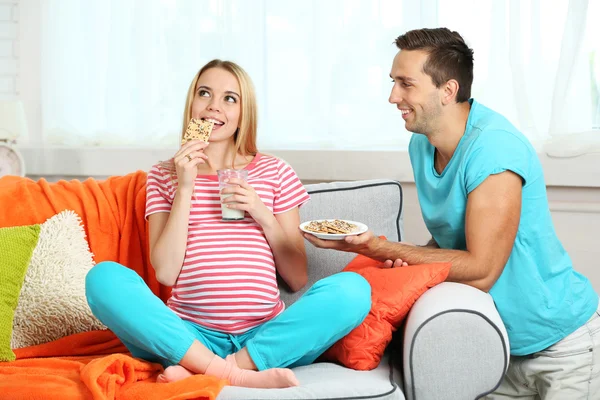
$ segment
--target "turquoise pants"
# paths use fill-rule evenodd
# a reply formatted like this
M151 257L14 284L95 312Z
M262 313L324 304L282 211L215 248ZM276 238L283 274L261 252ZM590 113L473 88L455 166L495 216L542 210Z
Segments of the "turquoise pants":
M178 364L195 340L199 341L214 353L223 358L245 347L259 370L277 367L292 367L308 365L338 340L347 334L362 322L370 310L371 302L371 289L367 281L357 273L344 272L333 275L318 281L298 300L278 316L258 327L239 335L227 334L208 329L179 317L152 293L141 277L133 270L113 262L101 262L90 270L86 278L86 294L89 306L96 317L117 335L133 356L166 366Z

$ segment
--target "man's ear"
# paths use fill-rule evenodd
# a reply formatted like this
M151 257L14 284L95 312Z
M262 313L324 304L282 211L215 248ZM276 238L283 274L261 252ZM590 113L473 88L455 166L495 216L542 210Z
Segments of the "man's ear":
M459 87L459 83L455 79L451 79L444 84L443 83L442 90L442 104L447 105L456 101L456 97L458 93Z

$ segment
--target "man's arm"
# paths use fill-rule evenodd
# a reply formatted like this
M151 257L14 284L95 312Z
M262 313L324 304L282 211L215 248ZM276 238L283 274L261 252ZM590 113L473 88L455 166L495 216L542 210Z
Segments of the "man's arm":
M408 266L408 263L401 259L392 260L390 259L391 260L386 260L383 264L383 268L388 268ZM439 248L439 246L433 237L424 245L417 245L420 247L435 248ZM414 244L406 242L401 242L398 244L403 244L412 246L416 246Z
M311 235L304 236L317 247L330 248L358 253L381 261L401 259L410 265L440 262L451 262L452 266L447 280L468 284L484 291L489 291L500 275L511 253L520 221L522 182L521 177L511 172L507 171L502 173L490 176L474 190L468 196L465 220L466 250L453 250L413 246L381 240L370 232L357 236L348 236L345 241L323 241Z

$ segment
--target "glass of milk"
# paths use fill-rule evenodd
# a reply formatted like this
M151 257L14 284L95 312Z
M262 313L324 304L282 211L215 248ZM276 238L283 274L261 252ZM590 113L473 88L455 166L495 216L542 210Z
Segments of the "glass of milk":
M222 170L218 170L217 172L219 183L219 188L220 192L223 188L230 186L235 186L237 185L223 182L227 179L236 178L246 181L248 177L248 171L244 169L239 170L233 169L224 169ZM222 221L234 221L243 220L245 212L244 210L240 210L228 208L222 201L226 198L232 195L233 194L229 193L225 194L220 194L221 201ZM232 202L231 204L236 204L238 203Z

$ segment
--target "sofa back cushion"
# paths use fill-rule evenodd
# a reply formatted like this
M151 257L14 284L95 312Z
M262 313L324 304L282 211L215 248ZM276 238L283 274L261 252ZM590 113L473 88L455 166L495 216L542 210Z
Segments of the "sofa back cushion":
M338 182L312 184L305 186L312 199L300 208L300 214L301 222L317 219L345 219L364 223L377 235L384 235L391 241L400 241L402 237L402 189L399 182L388 179ZM352 253L321 249L315 247L309 243L305 242L308 261L308 284L300 291L293 294L281 280L280 284L281 296L288 307L295 301L318 280L341 271L356 255Z

